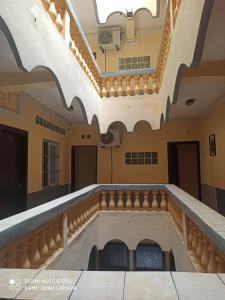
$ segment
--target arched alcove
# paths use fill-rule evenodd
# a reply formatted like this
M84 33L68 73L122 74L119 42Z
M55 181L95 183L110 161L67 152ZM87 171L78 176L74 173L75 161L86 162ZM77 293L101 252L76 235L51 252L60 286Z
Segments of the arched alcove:
M148 121L142 120L138 121L134 126L133 131L138 132L142 132L146 130L151 130L152 128L151 129L151 125Z
M142 240L139 242L135 251L134 259L135 263L135 270L138 271L162 271L165 269L164 265L164 253L161 248L160 245L153 241L148 239L144 240Z
M99 267L100 271L125 271L129 270L129 266L128 249L127 245L122 241L120 240L115 240L115 239L106 243L104 249L100 251L99 263Z

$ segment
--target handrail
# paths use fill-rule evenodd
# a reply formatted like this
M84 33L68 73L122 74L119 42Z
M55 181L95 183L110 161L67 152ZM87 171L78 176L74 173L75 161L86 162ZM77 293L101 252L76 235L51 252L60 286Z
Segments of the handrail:
M152 211L168 213L171 218L178 233L185 246L186 250L195 269L200 272L225 272L225 241L224 232L220 232L223 225L225 230L225 218L185 192L173 185L162 184L156 185L141 184L139 185L129 185L93 185L76 192L16 215L0 221L0 265L4 267L24 268L41 267L48 265L53 258L57 256L76 235L78 231L82 230L90 220L96 217L100 211L111 210L121 211L130 210ZM210 223L212 219L217 220L217 227Z
M72 5L69 0L41 0L46 10L55 24L58 30L63 36L68 46L75 56L81 67L88 77L101 97L114 97L119 96L142 95L155 93L159 92L168 54L171 39L171 35L175 24L181 0L168 0L167 5L163 32L157 68L156 70L150 69L144 73L138 70L134 70L128 73L124 72L115 72L115 75L110 73L101 73L99 68L94 58L88 43Z

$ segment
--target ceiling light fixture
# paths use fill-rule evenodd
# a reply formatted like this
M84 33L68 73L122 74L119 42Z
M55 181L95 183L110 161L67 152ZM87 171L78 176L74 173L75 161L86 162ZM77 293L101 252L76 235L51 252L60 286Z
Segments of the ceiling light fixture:
M193 99L189 99L185 102L186 106L192 106L194 104L195 100Z

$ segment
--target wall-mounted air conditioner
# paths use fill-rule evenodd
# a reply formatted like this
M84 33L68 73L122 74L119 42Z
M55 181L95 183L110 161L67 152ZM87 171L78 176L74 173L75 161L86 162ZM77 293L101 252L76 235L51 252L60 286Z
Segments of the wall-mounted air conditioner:
M118 147L120 144L120 133L119 129L111 129L105 134L101 134L101 146L104 147Z
M119 50L121 46L121 38L120 27L103 27L98 29L98 43L101 49L106 50Z

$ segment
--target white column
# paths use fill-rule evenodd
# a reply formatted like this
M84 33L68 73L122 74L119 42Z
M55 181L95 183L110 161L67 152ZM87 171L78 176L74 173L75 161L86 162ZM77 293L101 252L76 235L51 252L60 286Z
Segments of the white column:
M129 271L134 271L134 250L129 250Z
M62 245L64 249L67 247L67 232L68 228L67 219L67 213L64 213L63 216L63 223L62 236L63 240L62 238Z
M163 252L165 253L165 271L170 271L170 252L168 251Z

